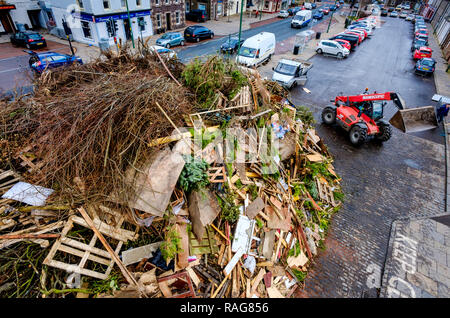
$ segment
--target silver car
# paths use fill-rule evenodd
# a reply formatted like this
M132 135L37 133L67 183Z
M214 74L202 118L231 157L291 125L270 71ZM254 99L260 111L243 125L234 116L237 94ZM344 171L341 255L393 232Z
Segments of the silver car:
M178 45L184 46L185 42L185 40L182 34L178 32L169 32L167 33L166 33L156 40L156 45L168 48Z

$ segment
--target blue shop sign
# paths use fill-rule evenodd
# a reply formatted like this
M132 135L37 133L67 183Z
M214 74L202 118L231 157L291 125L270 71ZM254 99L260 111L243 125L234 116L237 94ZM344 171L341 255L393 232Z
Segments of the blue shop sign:
M84 13L76 13L73 15L83 21L93 21L97 23L99 23L107 21L111 19L115 20L119 20L128 19L128 14L126 13L118 14L114 15L102 16L95 17L92 15ZM140 17L152 15L150 10L145 10L147 11L131 12L130 13L130 18Z

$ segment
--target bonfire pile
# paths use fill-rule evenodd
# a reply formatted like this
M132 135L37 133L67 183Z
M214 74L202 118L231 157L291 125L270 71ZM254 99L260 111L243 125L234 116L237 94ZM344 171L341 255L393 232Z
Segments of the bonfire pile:
M243 68L216 56L202 62L196 60L185 66L174 60L143 50L131 54L126 48L117 54L110 53L93 63L46 73L36 81L34 96L18 96L12 101L0 101L0 250L0 295L12 297L55 296L97 297L294 297L297 289L301 288L308 270L323 244L331 217L339 208L342 195L328 150L314 131L312 115L303 107L292 104L286 91L275 83L262 80L257 71Z

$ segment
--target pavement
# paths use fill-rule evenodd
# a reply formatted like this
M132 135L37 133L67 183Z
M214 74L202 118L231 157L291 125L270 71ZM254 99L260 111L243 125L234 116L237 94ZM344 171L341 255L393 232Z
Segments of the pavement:
M325 246L305 280L305 288L297 292L296 297L386 297L381 291L387 286L383 282L383 274L389 275L389 248L391 239L396 233L391 233L394 221L440 216L445 210L445 150L442 127L421 135L405 134L394 128L392 138L383 144L370 141L358 148L351 145L347 135L343 130L323 125L320 118L321 111L336 94L361 94L365 87L380 92L391 91L400 93L409 107L432 105L431 98L436 91L433 78L424 78L413 74L414 63L411 58L410 49L412 37L410 24L402 19L383 18L384 22L371 39L365 40L348 58L340 60L318 54L309 59L313 64L305 86L311 93L307 93L299 86L290 91L294 104L310 107L317 121L316 131L323 139L334 159L335 170L342 178L342 184L345 195L343 208L333 217ZM389 104L385 110L385 118L390 119L397 109ZM426 278L416 274L416 284L426 284ZM440 283L446 284L446 280L441 278ZM421 297L422 293L417 292L416 296Z

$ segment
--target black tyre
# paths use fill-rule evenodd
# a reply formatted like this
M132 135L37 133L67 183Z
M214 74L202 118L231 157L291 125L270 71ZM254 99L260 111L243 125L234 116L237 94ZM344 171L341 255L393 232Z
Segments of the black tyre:
M169 47L171 47L169 43L167 45L166 43L166 48L169 49L171 48Z
M198 36L196 39L196 42L199 42L200 40L200 38Z
M334 124L336 121L336 110L330 107L326 107L322 112L322 116L321 114L322 120L325 124L330 125Z
M212 38L213 40L214 35L212 32L210 35L211 40Z
M386 124L379 124L380 133L375 136L376 139L380 141L384 142L390 139L392 134L392 129L390 125Z
M184 46L185 44L184 40L183 42L182 40L180 43L181 46Z
M323 50L322 52L322 49L318 48L320 49L316 49L318 50L316 51L318 54L322 54Z
M350 140L353 145L358 146L362 144L366 141L367 137L367 129L356 126L356 125L352 127L349 134Z
M343 58L343 54L340 52L338 52L337 57L338 59L342 59Z

